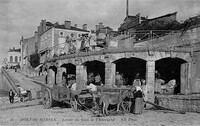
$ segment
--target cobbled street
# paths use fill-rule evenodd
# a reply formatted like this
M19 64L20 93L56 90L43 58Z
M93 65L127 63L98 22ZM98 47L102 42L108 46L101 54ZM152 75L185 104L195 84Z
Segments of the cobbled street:
M34 125L41 126L68 125L66 126L73 125L79 126L86 125L95 125L102 126L106 125L110 126L113 125L117 126L119 125L123 126L128 125L133 126L131 125L138 126L173 126L171 125L189 126L191 125L196 126L200 125L200 114L196 113L191 113L181 114L174 112L170 111L152 110L144 110L144 113L142 115L126 114L117 114L104 117L96 117L89 111L73 112L71 108L61 107L56 107L49 109L44 109L41 103L41 99L36 99L36 91L40 89L40 86L32 82L24 75L18 72L8 71L14 76L16 80L20 82L21 86L26 89L30 89L33 93L33 100L31 101L20 102L16 98L14 104L10 104L7 97L1 97L0 110L0 126L9 125L21 126L24 125Z

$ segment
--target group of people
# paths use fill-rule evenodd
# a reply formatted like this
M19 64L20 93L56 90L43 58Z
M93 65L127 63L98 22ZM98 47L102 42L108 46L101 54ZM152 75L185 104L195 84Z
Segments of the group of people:
M98 90L96 88L96 86L100 86L104 84L103 83L101 79L101 77L99 73L96 74L96 76L94 76L94 73L89 73L88 77L87 78L88 81L87 81L85 85L86 85L86 88L92 90L90 91L94 91ZM71 77L66 77L66 73L64 71L62 79L62 83L63 87L69 88L70 89L74 91L78 90L77 89L76 79L75 75L69 76Z
M144 100L145 101L148 99L146 98L147 90L146 83L144 79L141 79L140 74L138 73L136 73L135 77L132 82L132 91L134 98L132 100L132 112L136 114L141 114L143 110L144 107L146 107L146 104L144 104ZM117 87L121 87L126 80L123 78L123 74L121 74L118 72L116 72L115 81L115 85L113 86Z
M127 83L130 78L126 78L125 80L123 73L116 72L115 79L115 85L113 86L120 87L127 84ZM143 78L142 80L139 73L136 73L136 74L132 82L131 83L132 86L142 86L145 82L145 81Z
M170 94L174 94L174 90L177 85L176 82L176 80L174 79L169 80L168 84L167 82L166 84L165 82L162 78L161 80L161 75L160 74L156 69L155 74L155 78L154 93L157 94L166 94L164 93Z
M95 33L93 32L89 33L91 34L78 34L78 37L75 37L76 34L73 34L73 33L69 36L68 34L66 37L65 43L60 44L62 45L58 45L59 47L58 51L58 55L74 54L75 53L79 51L86 52L91 51L95 51L95 47L105 47L100 45L102 45L100 41L97 41L97 38Z

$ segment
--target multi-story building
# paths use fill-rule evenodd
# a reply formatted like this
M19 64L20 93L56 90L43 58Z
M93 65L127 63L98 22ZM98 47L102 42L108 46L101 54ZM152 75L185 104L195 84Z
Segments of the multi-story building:
M149 17L142 17L140 13L135 16L133 16L127 15L123 22L118 29L118 31L123 33L126 32L124 33L129 32L133 32L143 23L153 24L154 22L158 21L171 22L176 21L176 16L177 12L173 12L175 13L171 13L161 16L150 19L147 18Z
M39 31L40 38L39 45L40 63L44 63L45 61L49 57L58 56L60 53L60 48L64 48L67 36L70 37L71 37L73 33L73 38L76 39L81 35L84 34L88 34L89 32L87 29L87 24L84 24L82 29L78 28L77 27L76 23L75 26L71 26L71 21L65 21L64 24L60 25L57 23L53 24L44 20L42 20L41 25L37 28L44 32L40 33ZM46 27L42 27L46 25Z
M14 49L9 49L7 58L8 60L7 59L7 64L9 68L15 66L19 65L19 64L21 60L21 49L15 49L15 47L12 48Z
M24 71L28 70L28 68L36 67L33 65L37 65L40 63L33 62L33 55L37 55L38 47L38 32L36 31L33 37L27 38L24 39L22 35L22 37L20 43L22 52L21 50L22 61L21 59L21 64L20 64L23 71L24 69Z

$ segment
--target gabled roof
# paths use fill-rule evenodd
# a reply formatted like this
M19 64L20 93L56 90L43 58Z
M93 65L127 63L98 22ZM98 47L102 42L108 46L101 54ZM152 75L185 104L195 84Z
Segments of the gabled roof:
M46 26L53 26L53 23L50 22L46 22Z

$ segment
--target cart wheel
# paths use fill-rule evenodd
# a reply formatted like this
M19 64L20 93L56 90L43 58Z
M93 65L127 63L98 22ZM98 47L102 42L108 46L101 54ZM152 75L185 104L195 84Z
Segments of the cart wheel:
M122 106L125 112L130 113L131 109L132 102L128 100L124 100L122 104Z
M73 111L76 112L78 111L78 104L76 99L72 100L71 101L71 106Z
M32 95L31 90L28 94L29 101L30 100L32 100Z
M53 103L52 95L50 90L49 89L45 89L43 96L43 102L44 108L48 109L48 108L52 107Z

